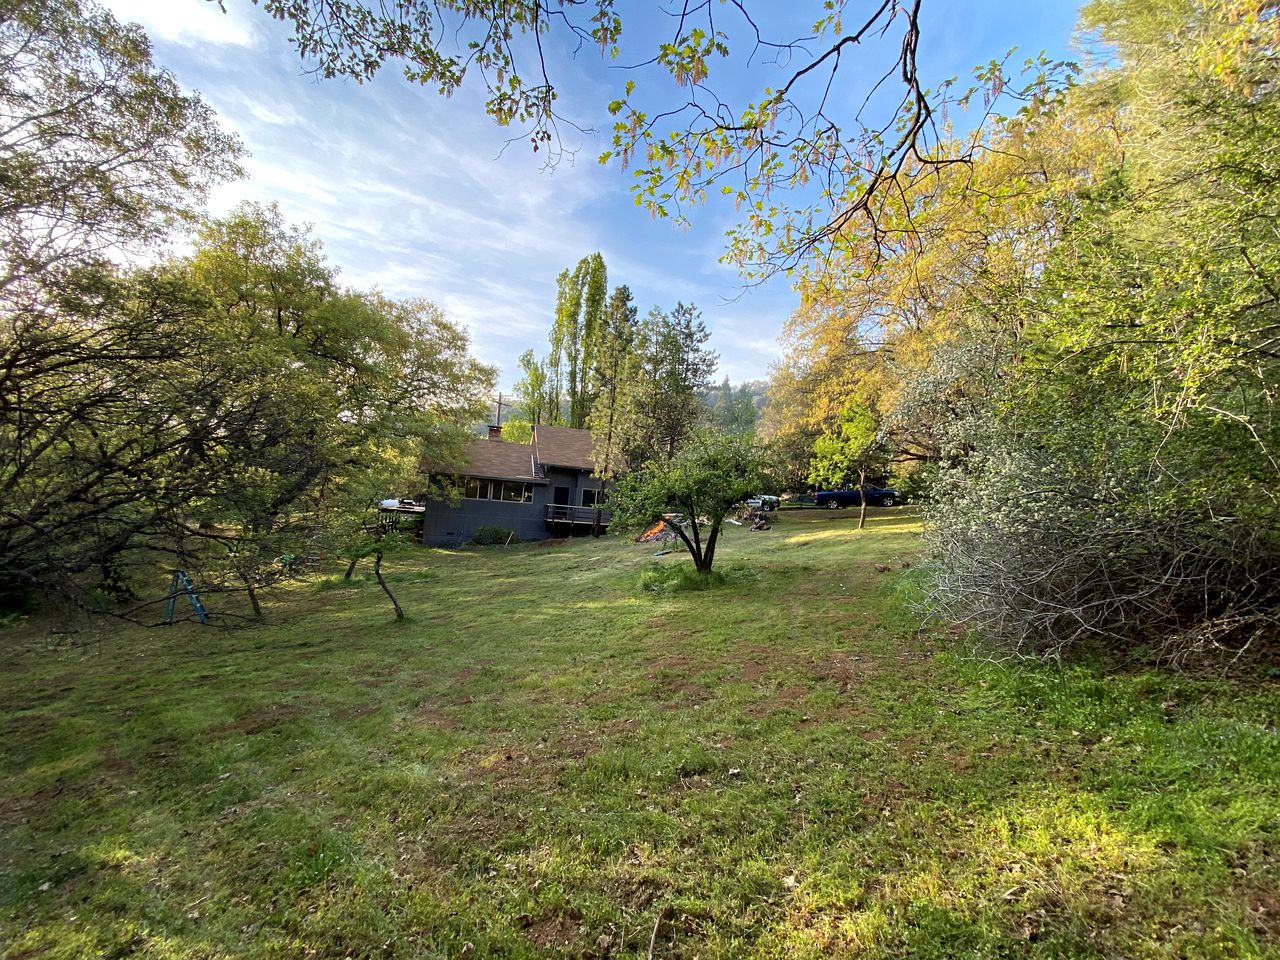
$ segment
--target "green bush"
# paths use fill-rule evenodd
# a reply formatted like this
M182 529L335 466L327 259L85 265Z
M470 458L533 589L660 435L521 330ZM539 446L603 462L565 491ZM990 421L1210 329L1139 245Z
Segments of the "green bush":
M519 543L520 539L512 530L498 526L486 525L478 528L473 535L471 542L475 545L483 546L488 545L503 545L509 543Z
M984 453L971 457L964 470L945 471L934 486L935 497L925 512L934 578L933 614L944 623L966 626L1007 653L1057 659L1080 645L1100 645L1132 653L1143 649L1173 662L1218 655L1233 656L1252 645L1261 651L1280 623L1280 538L1273 517L1259 509L1249 483L1235 482L1223 466L1225 445L1216 446L1217 458L1207 463L1175 434L1163 445L1180 476L1150 469L1154 442L1125 447L1115 441L1091 450L1082 427L1060 423L1053 438L1029 436L998 427L989 430Z

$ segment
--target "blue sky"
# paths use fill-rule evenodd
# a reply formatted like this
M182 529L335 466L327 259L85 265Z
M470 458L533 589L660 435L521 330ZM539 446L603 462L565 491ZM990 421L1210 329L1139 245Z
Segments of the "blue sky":
M601 62L594 50L551 50L560 67L560 110L597 134L566 131L565 145L579 151L549 172L524 143L502 149L511 132L496 128L483 113L480 98L465 90L449 101L407 83L392 66L367 85L310 76L288 42L286 30L244 0L225 0L226 14L206 0L106 0L118 17L142 23L154 42L156 59L207 100L249 149L248 178L218 190L212 205L220 213L242 200L276 201L290 221L311 224L346 283L378 287L392 296L428 297L469 330L475 355L499 367L504 390L517 378L516 357L527 347L545 353L558 272L594 250L603 252L612 284L628 283L641 309L692 301L700 307L721 359L719 373L737 381L763 378L780 351L777 335L798 300L784 277L745 290L735 268L718 262L734 210L716 203L693 210L690 229L674 228L634 205L627 175L594 159L608 146L610 119L605 109L630 75ZM1068 2L924 0L921 69L930 82L958 74L1018 46L1020 59L1042 50L1066 58L1078 4ZM622 4L629 41L649 49L654 28L669 29L648 0ZM754 0L767 18L802 9L801 22L817 20L820 3L782 5L773 0ZM767 82L763 67L737 84ZM864 77L848 72L851 92Z

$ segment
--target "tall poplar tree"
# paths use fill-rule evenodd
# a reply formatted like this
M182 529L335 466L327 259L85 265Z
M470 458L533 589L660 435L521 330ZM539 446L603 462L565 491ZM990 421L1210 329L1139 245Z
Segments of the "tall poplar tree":
M593 434L593 454L597 476L605 480L611 479L625 464L625 457L620 442L620 404L625 398L625 383L634 375L637 359L635 352L637 308L633 304L632 293L625 284L614 289L605 312L600 343L595 355L596 369L595 374L598 391L590 416L590 424ZM600 507L598 503L595 530L599 534L601 519Z
M555 322L550 338L551 352L548 365L556 396L564 401L563 422L573 428L585 428L598 389L596 355L599 345L607 289L607 271L601 254L597 252L581 259L572 271L564 270L557 279L557 298Z

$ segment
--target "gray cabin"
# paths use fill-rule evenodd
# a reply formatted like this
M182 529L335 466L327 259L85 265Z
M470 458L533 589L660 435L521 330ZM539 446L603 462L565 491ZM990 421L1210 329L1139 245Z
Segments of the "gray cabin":
M470 542L480 527L496 527L511 531L521 540L537 540L592 532L595 521L597 500L601 497L601 481L593 476L592 441L590 430L535 425L530 444L503 442L500 427L490 427L489 438L472 442L465 455L465 463L450 471L433 470L436 477L451 475L461 498L454 504L434 500L426 505L422 523L422 542L431 545L457 545ZM601 522L607 526L609 517L606 511Z

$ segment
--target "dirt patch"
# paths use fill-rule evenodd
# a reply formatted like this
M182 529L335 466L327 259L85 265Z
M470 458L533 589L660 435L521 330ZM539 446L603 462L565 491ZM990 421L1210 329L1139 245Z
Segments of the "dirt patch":
M662 689L657 693L661 700L660 709L667 710L680 709L689 704L697 704L704 698L708 691L705 686L687 681L668 681L662 681Z
M439 730L454 731L459 728L459 724L452 714L439 704L432 702L419 704L414 711L413 715L419 722Z
M765 676L770 672L768 667L757 660L752 660L743 663L740 668L741 674L743 679L753 682L758 680Z
M659 685L654 695L664 703L663 709L672 709L683 704L686 700L698 701L704 698L709 688L695 679L695 665L687 658L680 656L669 656L652 662L653 670L647 675L647 679Z
M1272 888L1254 887L1244 892L1244 897L1247 908L1250 925L1254 931L1269 940L1280 940L1280 892Z
M581 761L601 751L607 743L606 738L598 729L578 732L571 731L551 745L552 754L561 759L573 761Z
M673 797L688 793L711 789L715 786L711 779L703 775L690 775L681 777L668 785L663 792L667 796Z
M811 671L817 680L833 684L839 693L844 694L864 682L869 671L866 661L860 657L836 656L822 661Z
M774 696L775 700L782 702L792 702L806 698L810 692L809 688L799 685L792 685L779 689Z
M577 943L581 936L581 915L574 910L567 914L557 914L535 920L527 915L522 916L519 921L524 928L524 937L536 946L543 949L564 949Z
M604 886L606 894L613 900L624 904L634 910L644 910L660 898L668 898L671 885L666 879L640 866L641 860L632 853L623 872L607 881Z
M253 711L235 720L206 727L205 734L212 736L222 736L228 734L256 735L312 712L310 707L297 704L281 704Z
M104 792L130 776L137 769L133 762L109 749L87 779L59 778L52 784L38 789L30 793L14 797L0 805L0 826L12 827L44 814L57 803L65 799L85 799Z

